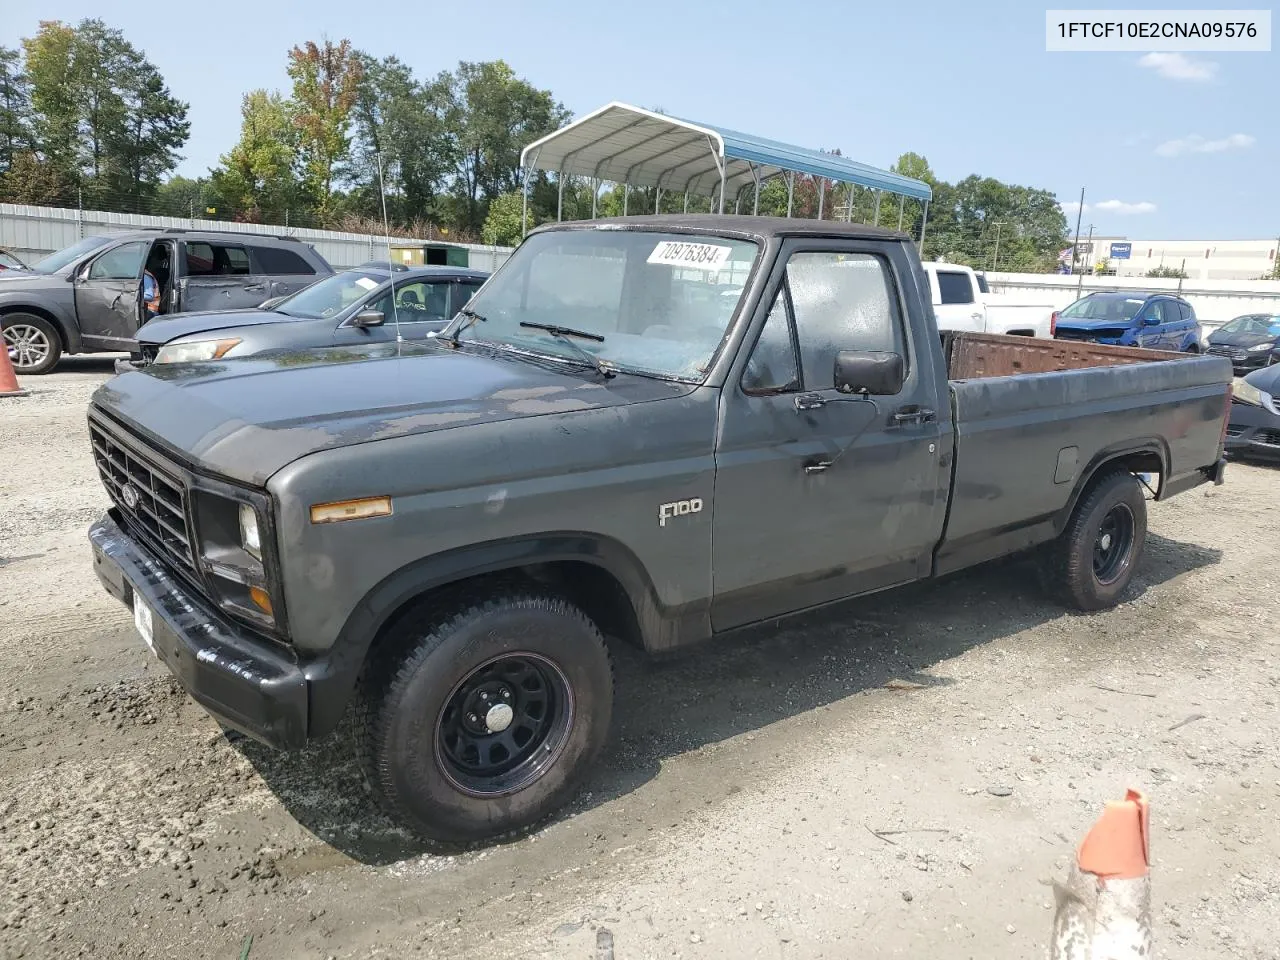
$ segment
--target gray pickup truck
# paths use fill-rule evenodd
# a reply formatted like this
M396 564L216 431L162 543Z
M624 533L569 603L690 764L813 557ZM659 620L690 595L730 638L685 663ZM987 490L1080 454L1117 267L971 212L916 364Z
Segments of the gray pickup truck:
M88 414L93 453L114 506L90 531L94 566L105 588L129 607L144 641L219 722L285 750L330 733L351 708L371 786L393 813L427 838L488 838L541 820L565 801L607 738L614 695L605 636L663 652L738 628L1038 547L1065 603L1080 610L1102 610L1121 601L1146 539L1145 481L1160 500L1223 477L1223 441L1232 373L1227 359L974 334L939 336L916 247L902 234L837 223L756 218L663 216L559 225L532 233L442 334L426 342L319 348L126 372L98 389Z
M88 237L41 260L28 270L0 272L0 326L18 374L35 375L52 371L63 354L136 351L135 334L148 315L143 303L144 271L156 281L158 315L192 311L250 309L268 299L288 295L334 271L312 246L289 237L169 228Z

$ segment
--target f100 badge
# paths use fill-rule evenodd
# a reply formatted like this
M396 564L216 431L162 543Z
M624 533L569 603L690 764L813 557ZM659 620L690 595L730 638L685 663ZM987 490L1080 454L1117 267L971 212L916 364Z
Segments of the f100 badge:
M703 501L700 497L687 500L684 500L661 504L659 508L659 521L660 527L665 527L668 519L699 513L703 508Z

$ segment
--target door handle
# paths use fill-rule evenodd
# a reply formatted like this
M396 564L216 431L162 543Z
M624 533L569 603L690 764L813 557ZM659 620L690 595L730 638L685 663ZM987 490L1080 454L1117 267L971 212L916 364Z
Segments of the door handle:
M266 289L266 285L260 283L258 284L250 285L243 288L247 292L261 292Z
M801 412L811 410L818 409L825 406L827 402L820 394L814 393L801 393L796 396L794 400L794 405L797 412Z
M894 423L900 425L911 423L923 424L932 422L937 418L934 410L918 407L905 407L894 413L892 417Z

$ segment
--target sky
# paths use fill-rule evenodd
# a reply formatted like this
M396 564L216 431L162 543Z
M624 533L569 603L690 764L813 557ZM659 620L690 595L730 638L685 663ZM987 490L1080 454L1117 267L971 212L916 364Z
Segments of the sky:
M275 0L250 6L159 5L115 0L7 0L0 21L0 45L14 46L43 20L97 17L118 28L158 66L176 96L189 103L192 132L179 173L202 176L238 138L241 95L257 87L287 91L286 51L306 39L346 39L376 57L395 54L424 78L468 61L504 59L526 80L549 91L578 116L615 99L807 147L841 150L846 156L884 168L906 150L923 154L939 177L953 182L973 173L1052 191L1063 202L1073 231L1080 189L1085 188L1084 230L1144 239L1273 239L1280 234L1280 192L1277 183L1280 53L1045 53L1045 5L998 0L898 3L814 0L801 4L709 0L613 6L602 2L489 0L476 4L433 0L365 6L342 0ZM1126 0L1126 10L1154 6Z

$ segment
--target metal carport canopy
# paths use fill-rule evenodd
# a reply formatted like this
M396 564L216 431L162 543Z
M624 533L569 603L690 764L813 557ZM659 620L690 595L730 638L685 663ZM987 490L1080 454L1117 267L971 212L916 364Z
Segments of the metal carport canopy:
M664 191L714 196L719 187L722 204L724 195L788 172L803 173L929 202L932 188L926 183L838 156L664 115L620 102L612 102L525 147L521 155L521 168L543 170L565 176L580 176L638 187L659 187Z

